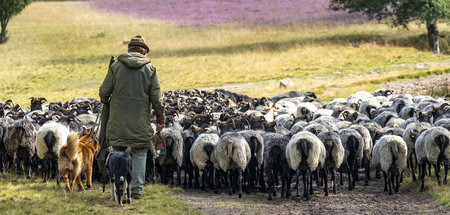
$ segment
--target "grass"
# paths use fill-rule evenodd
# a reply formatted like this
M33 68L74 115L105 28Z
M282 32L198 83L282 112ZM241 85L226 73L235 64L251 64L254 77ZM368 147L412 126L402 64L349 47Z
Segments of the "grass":
M438 184L437 180L435 176L434 168L432 168L432 175L431 177L427 175L425 177L425 191L424 191L426 194L431 196L436 199L437 203L447 207L450 207L450 187L448 183L450 182L449 178L448 177L448 182L445 186L443 183L440 187ZM408 174L404 174L403 183L409 186L413 187L414 190L419 193L420 191L421 184L421 180L416 180L414 183L412 180L411 175L407 173ZM441 177L442 181L443 181L445 173L443 165L441 165ZM427 173L428 175L428 170ZM416 175L417 177L417 172Z
M146 185L142 200L132 200L131 204L122 207L118 206L116 202L109 201L110 196L108 184L104 194L100 189L101 185L97 183L89 190L81 192L76 191L69 193L65 191L64 185L58 186L55 181L43 183L41 178L25 179L25 177L7 173L0 176L0 213L4 215L13 214L111 214L190 214L195 213L188 208L187 204L181 201L172 199L170 196L175 192L181 192L179 189L161 185Z
M242 84L250 82L262 87L247 87L239 88L235 91L253 96L269 96L292 89L283 89L278 87L278 79L289 77L294 79L295 89L306 91L315 91L320 99L328 100L334 97L341 97L356 91L376 89L385 81L414 77L418 74L429 75L436 71L448 71L445 65L439 63L450 62L450 56L445 54L437 55L427 51L424 26L411 25L409 31L393 28L375 22L334 27L321 24L313 27L285 26L271 26L243 27L228 25L201 27L191 27L122 15L102 13L91 9L87 2L34 2L10 21L8 28L10 39L6 44L0 45L0 100L10 99L27 107L31 96L44 96L50 101L66 101L78 96L98 98L98 88L105 76L110 55L117 56L127 50L123 41L141 33L150 44L150 57L157 68L163 90L214 87L230 84ZM448 45L450 41L450 25L439 24L442 52L449 53ZM438 64L422 69L416 69L415 65L422 62L435 62Z

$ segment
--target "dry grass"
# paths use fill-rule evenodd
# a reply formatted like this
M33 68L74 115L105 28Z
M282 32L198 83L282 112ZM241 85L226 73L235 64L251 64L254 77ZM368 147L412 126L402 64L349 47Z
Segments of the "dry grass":
M52 101L65 101L77 96L97 97L98 88L105 75L110 56L122 54L127 48L122 42L137 34L143 34L150 43L151 51L149 56L158 69L163 90L222 86L220 85L252 82L259 83L271 83L259 88L241 88L236 91L254 96L269 96L287 90L278 88L278 79L289 77L294 78L295 89L317 92L321 100L348 94L357 90L369 90L378 87L370 81L378 82L388 77L397 78L405 74L414 74L419 72L443 69L440 65L421 70L414 67L419 62L450 62L449 55L435 55L425 50L426 47L417 43L417 39L422 37L426 29L411 25L410 31L393 29L383 24L372 23L335 27L321 25L309 28L292 26L276 27L267 26L253 27L218 26L214 27L181 27L171 24L121 15L100 13L91 9L87 2L37 2L32 4L19 15L13 18L8 26L10 37L8 43L0 46L0 100L12 99L20 104L27 104L29 96L43 96ZM441 23L440 30L443 36L443 44L448 44L450 27Z

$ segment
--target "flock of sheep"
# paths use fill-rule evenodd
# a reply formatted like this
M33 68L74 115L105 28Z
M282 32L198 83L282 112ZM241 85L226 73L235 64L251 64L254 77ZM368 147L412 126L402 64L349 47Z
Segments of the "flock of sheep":
M149 152L147 158L147 177L154 181L158 171L161 183L175 183L173 172L177 172L177 184L189 187L216 190L225 187L230 194L238 192L240 198L243 192L268 191L268 199L272 199L277 184L281 183L281 197L289 197L293 175L296 180L296 195L300 196L300 175L303 182L303 197L308 201L313 191L313 181L328 195L330 187L336 193L336 172L340 171L340 184L343 185L343 173L348 181L348 189L352 190L359 179L358 170L364 168L364 185L368 185L371 178L371 168L375 169L377 179L383 174L385 183L384 190L390 193L397 192L405 170L409 171L415 181L417 169L424 189L423 179L427 174L431 175L431 164L434 168L437 180L441 186L440 166L444 165L445 170L444 185L447 181L447 172L450 165L450 95L438 98L394 94L391 90L381 89L371 93L361 91L344 98L340 98L324 103L317 99L314 93L293 91L266 98L253 98L224 90L207 91L193 90L175 90L164 93L164 105L166 109L166 125L159 137L164 138L165 148ZM66 103L51 102L44 105L46 99L32 97L30 109L26 110L10 101L0 102L0 172L11 169L15 156L16 170L21 174L23 161L27 176L31 177L33 171L37 174L42 174L45 180L58 174L56 163L59 148L64 145L69 131L80 131L82 127L94 127L100 103L94 99L78 98ZM93 177L100 180L101 174L97 171ZM328 184L329 175L331 186Z

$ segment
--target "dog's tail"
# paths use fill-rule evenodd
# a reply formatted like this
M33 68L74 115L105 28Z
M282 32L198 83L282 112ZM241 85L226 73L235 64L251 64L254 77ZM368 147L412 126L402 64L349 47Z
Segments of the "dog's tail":
M78 153L78 145L79 147L78 139L78 134L73 132L69 134L67 138L67 149L66 153L69 158L73 160L75 159Z

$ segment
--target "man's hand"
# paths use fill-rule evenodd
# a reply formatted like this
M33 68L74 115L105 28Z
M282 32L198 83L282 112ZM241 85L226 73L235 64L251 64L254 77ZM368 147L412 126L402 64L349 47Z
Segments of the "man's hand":
M157 132L161 132L164 127L164 124L157 124L156 126L156 130Z

